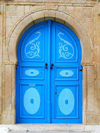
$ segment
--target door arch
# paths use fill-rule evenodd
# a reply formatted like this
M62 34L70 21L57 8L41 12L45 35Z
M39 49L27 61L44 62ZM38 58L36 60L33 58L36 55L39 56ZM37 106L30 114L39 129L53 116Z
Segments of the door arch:
M48 20L44 22L39 23L29 28L22 36L19 42L17 53L18 61L18 66L16 74L16 122L19 123L82 123L82 77L81 56L82 56L80 43L77 37L73 31L69 28L60 23Z

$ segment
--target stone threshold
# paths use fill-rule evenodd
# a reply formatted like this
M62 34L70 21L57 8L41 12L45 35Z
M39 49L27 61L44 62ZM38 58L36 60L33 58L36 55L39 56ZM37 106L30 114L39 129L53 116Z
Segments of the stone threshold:
M61 132L65 133L63 132L70 133L100 133L100 125L91 125L75 124L16 124L14 125L0 125L0 133L16 133L14 132L18 133L25 132L25 133L36 132L43 132L41 133L46 132L50 133L53 132L51 133L56 132L61 133Z

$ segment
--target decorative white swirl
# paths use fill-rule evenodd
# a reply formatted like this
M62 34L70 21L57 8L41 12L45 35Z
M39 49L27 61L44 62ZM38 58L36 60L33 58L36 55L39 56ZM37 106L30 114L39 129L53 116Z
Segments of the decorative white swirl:
M60 32L59 31L58 36L62 42L59 42L59 54L60 54L59 58L62 57L66 59L71 59L73 57L74 53L74 49L72 45L73 44L71 44L67 41L63 39L60 35L64 35L64 33Z
M41 37L41 32L38 31L34 34L39 34L38 37L37 37L31 41L27 44L26 43L25 49L25 53L28 58L33 58L37 56L39 57L40 47L40 42L38 40L35 44L34 42L39 39L40 35Z

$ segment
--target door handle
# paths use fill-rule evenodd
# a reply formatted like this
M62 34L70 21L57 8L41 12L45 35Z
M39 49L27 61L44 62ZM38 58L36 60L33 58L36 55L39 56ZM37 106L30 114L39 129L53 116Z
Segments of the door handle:
M45 63L45 67L47 70L47 65L49 64Z
M54 64L51 64L50 70L51 69L53 69Z

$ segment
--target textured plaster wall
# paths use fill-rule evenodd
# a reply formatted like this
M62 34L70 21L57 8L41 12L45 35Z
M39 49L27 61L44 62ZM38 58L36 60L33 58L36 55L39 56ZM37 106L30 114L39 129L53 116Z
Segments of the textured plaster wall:
M100 4L98 1L94 0L23 0L3 1L1 0L0 3L0 123L3 124L14 124L16 120L15 119L15 109L16 111L15 101L16 93L15 95L16 85L16 78L15 80L16 74L16 66L18 62L17 61L16 53L17 49L18 41L25 30L34 24L43 21L50 19L64 24L68 26L75 32L79 39L82 47L82 61L81 63L83 67L83 124L100 124L100 8Z

